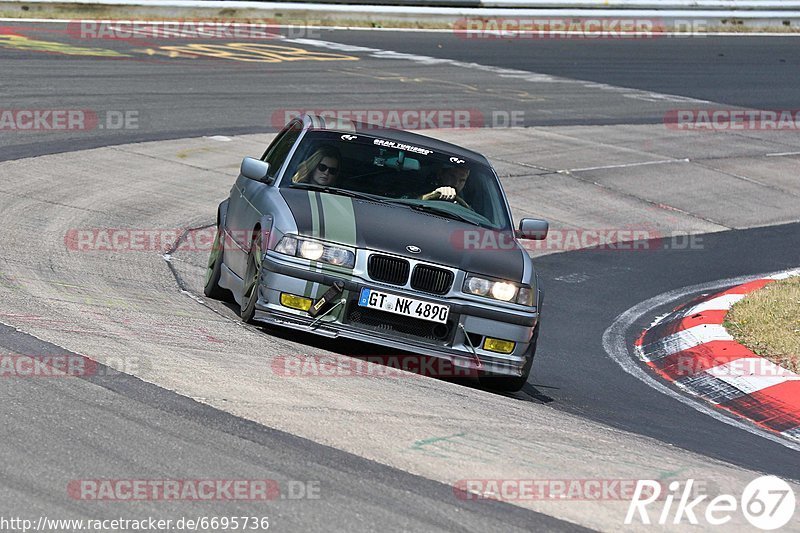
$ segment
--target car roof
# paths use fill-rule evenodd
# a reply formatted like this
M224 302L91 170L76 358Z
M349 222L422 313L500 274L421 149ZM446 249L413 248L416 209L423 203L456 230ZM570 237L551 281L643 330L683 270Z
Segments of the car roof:
M368 136L377 137L402 143L416 145L461 157L467 158L491 166L485 156L477 152L438 139L406 131L363 122L313 115L308 115L313 128L346 133L361 133Z

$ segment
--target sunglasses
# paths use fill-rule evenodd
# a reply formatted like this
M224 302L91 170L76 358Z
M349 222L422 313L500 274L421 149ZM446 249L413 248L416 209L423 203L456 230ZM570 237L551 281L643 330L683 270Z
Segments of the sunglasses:
M324 173L329 172L332 176L336 176L338 172L338 167L331 167L326 165L322 163L318 163L317 170Z

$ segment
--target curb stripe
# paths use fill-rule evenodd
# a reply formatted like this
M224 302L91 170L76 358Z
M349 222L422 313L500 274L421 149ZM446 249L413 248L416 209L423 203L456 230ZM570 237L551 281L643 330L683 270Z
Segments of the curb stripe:
M734 341L711 341L711 342L686 350L675 353L658 360L653 361L650 366L654 368L658 373L670 380L676 380L689 377L719 365L726 364L737 359L754 357L754 353L744 346Z
M764 373L768 375L761 375L757 371L749 372L740 367L740 364L752 366L753 368L762 367L762 373L764 367L768 366L764 358L757 357L753 358L743 358L733 362L708 369L706 373L716 378L728 383L747 394L755 393L764 389L778 385L785 382L790 378L780 375L769 375L769 371ZM773 367L777 367L769 361Z
M800 413L800 381L793 379L760 392L761 395L770 398L774 402L779 402L787 406L790 406Z
M693 298L687 302L684 302L674 307L672 311L676 313L684 311L690 307L694 306L707 301L716 297L718 294L705 294L700 296Z
M775 281L774 279L765 278L746 283L732 288L719 294L718 296L735 294L738 295L745 295L749 293L762 288L766 285Z
M644 336L642 344L651 344L680 331L687 330L695 326L704 325L720 325L724 322L724 318L728 311L726 310L712 310L701 312L693 312L691 308L686 316L678 315L667 321L657 324L649 329Z
M725 295L712 298L689 309L688 313L690 314L721 310L728 311L737 302L744 298L745 294L725 294Z
M657 374L689 393L700 397L727 411L748 419L759 426L796 441L800 441L800 376L758 355L735 341L722 325L731 307L749 293L762 288L776 280L800 275L800 268L779 274L751 281L712 295L703 295L675 308L673 312L664 317L642 332L635 342L636 350L640 358Z
M743 395L720 406L733 412L747 417L763 427L779 432L794 430L800 427L800 407L796 402L792 404L781 401L763 392L757 392L753 394Z
M642 346L646 361L651 361L665 357L712 341L721 340L727 340L732 341L733 339L721 324L704 324L678 331L658 341L648 344Z
M694 394L698 395L710 402L716 404L720 404L732 401L742 396L742 391L728 383L718 379L704 372L689 378L674 382L679 386Z

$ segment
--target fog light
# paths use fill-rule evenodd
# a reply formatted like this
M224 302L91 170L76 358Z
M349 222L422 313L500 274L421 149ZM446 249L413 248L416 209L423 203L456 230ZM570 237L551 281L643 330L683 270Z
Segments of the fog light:
M299 296L286 293L281 293L280 300L282 305L290 308L297 309L303 311L308 311L310 308L313 302L311 299Z
M486 337L483 346L484 349L490 351L506 354L510 354L514 350L515 346L515 342L498 339L495 339L490 337Z

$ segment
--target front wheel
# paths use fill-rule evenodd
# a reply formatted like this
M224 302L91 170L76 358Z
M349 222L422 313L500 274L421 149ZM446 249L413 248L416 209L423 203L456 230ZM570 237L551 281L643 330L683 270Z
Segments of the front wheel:
M260 231L253 237L248 255L246 271L244 281L244 288L240 315L243 321L247 323L253 323L253 319L255 314L255 307L258 299L262 261L261 236Z
M516 392L522 389L527 382L531 371L538 341L539 327L538 322L531 340L531 346L529 350L529 355L523 368L522 375L518 376L512 376L498 375L487 373L482 373L479 377L479 381L482 386L488 389L504 392Z
M221 269L223 261L223 246L221 242L222 236L222 232L218 226L208 261L206 272L204 289L204 293L207 297L219 300L223 300L227 295L226 290L219 286L219 282L221 274Z

